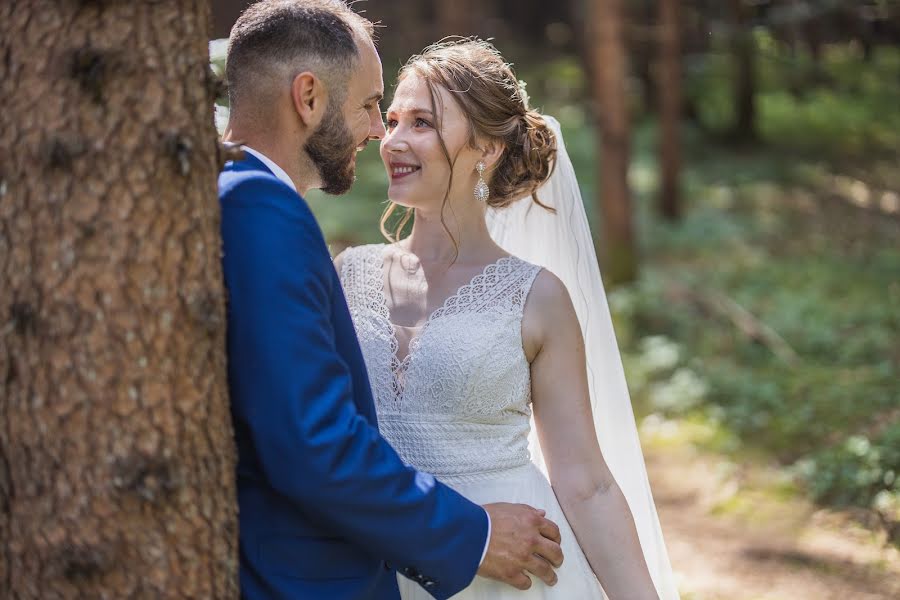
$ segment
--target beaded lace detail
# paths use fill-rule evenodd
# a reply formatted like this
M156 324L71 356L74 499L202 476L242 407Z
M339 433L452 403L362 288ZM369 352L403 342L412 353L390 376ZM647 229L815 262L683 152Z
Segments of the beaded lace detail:
M406 462L449 482L478 478L529 463L528 436L530 425L530 369L522 347L521 322L525 301L540 267L511 256L491 264L444 302L429 318L410 343L405 359L396 358L399 347L384 291L383 244L352 248L344 254L341 278L374 393L381 432Z

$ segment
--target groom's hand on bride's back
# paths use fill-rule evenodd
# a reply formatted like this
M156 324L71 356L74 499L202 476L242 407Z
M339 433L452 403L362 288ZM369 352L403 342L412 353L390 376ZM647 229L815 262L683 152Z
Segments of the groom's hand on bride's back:
M545 517L545 512L523 504L496 503L483 506L490 516L491 530L487 552L477 574L500 581L522 590L532 587L527 571L550 585L554 585L558 579L554 570L562 564L563 556L560 544L560 532L555 523Z

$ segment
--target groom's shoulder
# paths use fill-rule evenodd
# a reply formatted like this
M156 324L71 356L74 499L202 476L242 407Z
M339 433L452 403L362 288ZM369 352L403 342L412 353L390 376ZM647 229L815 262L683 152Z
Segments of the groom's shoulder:
M227 163L218 178L218 193L223 209L234 207L258 208L263 210L274 209L284 213L285 215L303 219L312 218L312 214L304 199L294 190L269 171L260 169L238 167L236 163Z
M262 193L277 193L298 195L293 190L269 171L259 168L254 168L235 161L229 161L219 175L218 184L220 198L231 198L236 195L242 195L254 191L256 196Z

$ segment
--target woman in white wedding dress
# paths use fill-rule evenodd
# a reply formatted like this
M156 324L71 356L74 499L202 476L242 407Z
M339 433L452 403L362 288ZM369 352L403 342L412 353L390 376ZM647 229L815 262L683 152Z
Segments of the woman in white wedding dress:
M608 598L677 598L627 399L595 398L610 387L598 387L586 361L585 338L591 350L596 323L586 326L596 308L609 321L604 297L587 312L578 305L584 294L580 273L562 280L549 270L509 253L524 254L543 248L537 257L556 257L560 271L584 258L560 252L562 246L578 249L587 229L577 189L550 182L570 166L556 122L532 110L509 66L491 45L478 40L438 43L410 60L401 71L380 150L390 178L391 209L411 210L411 234L392 243L350 248L335 259L373 386L381 432L408 463L439 478L476 503L513 502L544 509L560 529L565 560L552 587L538 580L525 592L479 576L456 599L595 599ZM618 421L609 432L612 447L603 439L611 425L598 423L605 402L618 402ZM403 599L431 598L424 589L400 576ZM618 472L608 466L605 455L623 454ZM555 224L563 225L547 247L540 236L553 234ZM625 389L623 376L614 373L612 385ZM622 366L612 337L614 369ZM627 491L616 482L622 477L630 483ZM529 441L534 422L538 440ZM532 218L528 211L540 211L544 216Z

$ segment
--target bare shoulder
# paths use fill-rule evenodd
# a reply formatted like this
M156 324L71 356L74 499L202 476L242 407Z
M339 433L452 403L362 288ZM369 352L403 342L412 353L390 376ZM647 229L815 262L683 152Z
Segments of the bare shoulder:
M564 336L570 331L574 332L579 331L576 313L566 286L556 275L546 269L542 269L535 278L524 308L522 328L524 349L530 361L539 353L550 333L553 332L554 337Z
M558 310L561 305L567 305L571 306L571 301L567 290L563 282L554 274L546 269L541 269L535 279L526 304L526 310L536 309L540 312Z

